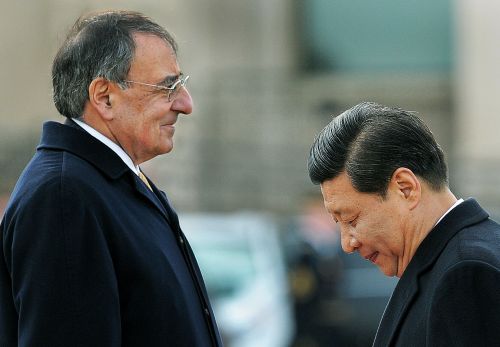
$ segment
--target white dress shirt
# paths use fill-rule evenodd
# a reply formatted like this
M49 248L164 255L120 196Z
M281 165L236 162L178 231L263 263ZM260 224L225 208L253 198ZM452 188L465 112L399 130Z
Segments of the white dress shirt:
M132 160L126 152L122 148L105 136L90 126L83 122L73 118L72 120L76 123L92 136L104 144L116 153L123 161L135 174L139 176L140 168L137 164L137 166L134 165Z

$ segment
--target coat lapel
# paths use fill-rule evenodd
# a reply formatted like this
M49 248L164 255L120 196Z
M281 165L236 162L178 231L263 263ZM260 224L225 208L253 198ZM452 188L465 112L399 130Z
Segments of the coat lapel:
M150 184L154 191L149 190L146 186L136 174L131 173L133 177L135 188L138 192L140 194L147 200L155 206L161 213L173 228L172 221L173 221L168 211L165 207L160 198L158 194L158 190L151 181L147 178Z
M395 342L394 339L407 311L411 306L412 301L419 291L419 277L432 267L449 241L459 230L488 218L488 214L484 211L474 199L467 199L447 214L434 228L422 242L397 285L389 302L385 310L381 321L379 325L373 346L385 347L390 346Z
M416 278L417 277L403 276L398 283L387 305L378 328L373 346L387 347L391 344L394 337L394 334L397 330L402 320L402 317L408 309L410 303L418 292L418 284Z
M161 200L158 189L153 185L153 189L154 193L147 188L137 175L136 176L117 154L104 144L79 127L76 123L68 119L64 124L51 121L44 123L43 130L43 134L39 145L36 149L55 149L64 150L78 156L92 164L108 178L114 180L129 178L133 188L159 210L169 224L175 220L171 218L172 213L170 211Z
M165 209L174 229L176 230L180 230L180 226L178 216L170 204L165 193L157 188L154 184L152 186L153 190L158 198L162 205Z

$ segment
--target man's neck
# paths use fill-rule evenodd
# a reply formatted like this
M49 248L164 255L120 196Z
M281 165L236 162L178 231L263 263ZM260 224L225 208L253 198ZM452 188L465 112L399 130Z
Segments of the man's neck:
M398 278L400 277L411 260L420 245L443 215L457 202L457 199L451 191L446 187L441 191L437 192L426 189L422 194L422 199L415 211L415 214L412 218L411 227L406 238L406 244L404 258L403 256L402 268L399 272Z

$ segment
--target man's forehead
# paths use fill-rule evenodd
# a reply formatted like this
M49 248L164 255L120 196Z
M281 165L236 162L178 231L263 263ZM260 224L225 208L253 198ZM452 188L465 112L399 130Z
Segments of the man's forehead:
M133 35L136 45L135 52L129 74L138 74L153 78L155 83L161 82L169 85L176 81L181 74L176 55L169 43L157 36L149 34L137 33Z
M353 194L357 192L352 185L350 180L346 173L342 173L334 178L324 181L320 186L324 197L328 196L332 197L345 195L348 194Z
M160 43L162 43L167 47L171 49L173 54L175 55L175 51L169 42L164 39L164 38L153 33L145 32L135 32L131 34L135 44L148 42L153 43L157 45Z
M323 196L325 206L330 213L341 214L350 213L354 207L358 205L356 199L361 197L359 192L354 189L347 175L342 176L340 175L335 178L324 182L321 185L321 189Z
M326 197L325 195L324 199L324 203L325 207L330 213L339 214L345 213L348 212L349 208L350 208L349 205L345 204L341 197L338 200L334 197L330 196Z
M152 34L146 33L134 33L133 38L135 46L135 56L138 57L145 55L157 55L160 53L163 55L168 55L169 60L177 61L177 56L174 50L170 44L162 38L158 36Z

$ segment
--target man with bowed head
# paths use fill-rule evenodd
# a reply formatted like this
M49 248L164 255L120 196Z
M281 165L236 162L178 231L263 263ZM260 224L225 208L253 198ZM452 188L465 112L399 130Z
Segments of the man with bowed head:
M448 186L447 166L442 151L427 126L413 113L400 109L365 102L351 108L332 120L317 136L311 149L308 164L310 179L316 184L320 184L325 206L339 227L344 252L357 254L379 267L386 276L396 276L400 279L386 308L375 337L374 346L499 346L500 339L500 225L493 221L474 199L457 199Z
M180 114L192 113L192 99L186 87L187 76L178 67L176 42L166 30L141 13L122 11L107 11L88 15L78 19L55 57L52 70L54 101L57 109L66 119L65 123L49 122L44 124L40 143L34 156L21 175L15 187L1 224L0 273L0 346L149 346L222 346L221 341L199 269L191 249L180 228L177 216L166 197L142 172L139 164L172 150L175 125Z

